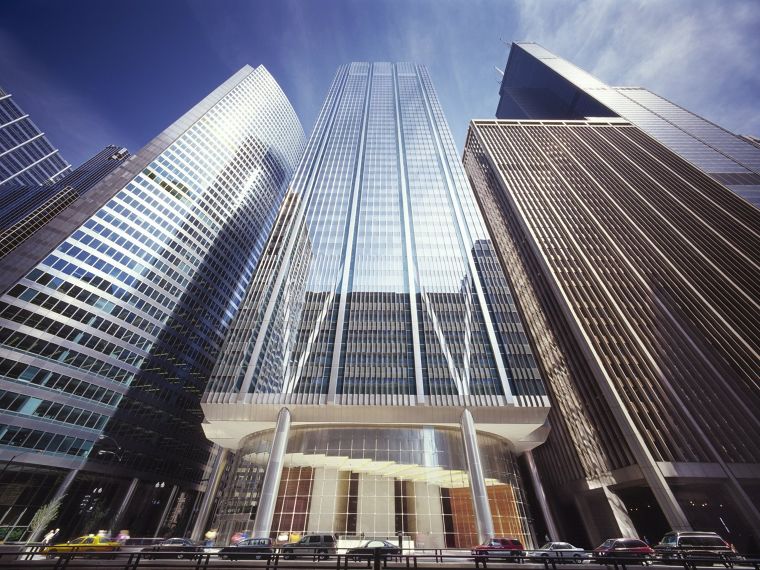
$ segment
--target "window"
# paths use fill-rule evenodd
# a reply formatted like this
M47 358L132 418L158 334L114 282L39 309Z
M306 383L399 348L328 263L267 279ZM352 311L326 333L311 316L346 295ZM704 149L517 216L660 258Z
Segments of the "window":
M720 537L716 536L685 536L680 538L679 545L684 546L711 547L725 547L726 545Z

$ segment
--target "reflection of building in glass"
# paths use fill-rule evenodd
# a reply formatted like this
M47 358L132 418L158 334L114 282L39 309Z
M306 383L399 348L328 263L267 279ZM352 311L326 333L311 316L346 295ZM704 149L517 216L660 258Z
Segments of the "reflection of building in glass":
M668 529L716 530L740 548L750 549L751 536L760 537L760 446L758 442L760 394L757 389L758 306L760 275L757 264L760 211L619 117L586 121L473 121L463 159L528 330L553 401L548 442L535 451L535 461L545 482L563 538L583 544L596 543L609 536L660 536Z
M588 117L622 117L719 182L732 190L756 206L760 207L760 147L743 137L739 137L641 87L610 87L589 74L534 43L521 42L512 44L500 91L501 96L496 115L499 119L582 119Z
M515 458L542 442L548 401L508 287L464 173L427 71L421 66L405 63L355 63L339 68L291 187L294 195L277 223L287 229L273 234L272 262L260 266L230 331L203 400L208 438L236 452L213 525L219 527L221 541L241 530L262 536L319 531L355 537L394 537L401 533L419 547L469 546L494 532L514 534L533 544Z
M199 493L211 447L202 435L199 402L226 331L250 281L305 141L301 125L282 91L265 68L245 67L137 153L2 260L4 270L21 272L12 282L3 284L0 302L0 404L4 411L0 428L0 460L15 458L3 473L3 485L20 489L17 497L6 500L3 523L25 528L38 505L54 495L66 494L60 525L67 535L107 528L128 528L134 535L184 534Z
M7 191L17 185L37 186L50 184L60 179L70 171L70 167L39 129L14 101L11 94L0 88L0 198Z

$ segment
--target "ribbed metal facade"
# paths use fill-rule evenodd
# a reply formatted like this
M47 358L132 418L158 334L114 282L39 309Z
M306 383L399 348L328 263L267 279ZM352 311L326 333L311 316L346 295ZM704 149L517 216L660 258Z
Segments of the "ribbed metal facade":
M756 206L760 207L760 148L713 123L641 87L611 87L537 44L526 42L512 44L500 92L501 98L495 115L500 119L582 119L586 117L618 116L624 118L719 182L725 185Z
M49 224L5 259L16 268L37 255L32 246L41 248L58 237L61 241L38 263L33 263L0 300L0 401L4 412L0 433L0 453L29 450L15 462L108 474L106 481L127 485L130 476L139 478L169 511L133 511L135 531L151 534L160 530L145 526L187 520L210 449L200 429L199 401L227 328L245 292L306 140L292 106L266 69L245 67ZM66 515L86 521L73 503ZM121 447L114 462L114 441ZM66 530L77 532L72 521ZM106 451L105 461L96 454Z
M15 185L48 185L58 180L70 171L70 166L37 127L12 98L11 94L0 88L0 195Z
M735 538L745 540L760 525L755 507L760 476L760 446L755 435L760 427L757 361L760 285L760 212L629 123L602 121L474 121L468 136L464 161L527 325L553 398L552 432L546 445L535 450L543 474L555 496L572 503L571 493L646 482L671 527L719 525L718 516L735 521ZM688 504L712 484L715 492L705 504L713 515L710 524ZM639 525L634 508L627 513Z

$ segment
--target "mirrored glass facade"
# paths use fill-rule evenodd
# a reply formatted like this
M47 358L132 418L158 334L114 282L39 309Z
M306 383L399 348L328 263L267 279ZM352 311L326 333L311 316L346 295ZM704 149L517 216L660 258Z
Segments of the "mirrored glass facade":
M203 399L206 433L211 440L235 450L242 438L271 427L284 406L292 413L294 424L334 422L363 426L408 425L458 427L464 409L471 409L478 427L504 439L502 444L517 454L538 444L548 408L546 393L509 288L461 164L427 70L419 64L352 63L338 69L292 185L267 251L231 329ZM358 522L325 522L325 530L366 537L396 533L396 525L358 517ZM376 482L404 502L414 482L382 475ZM372 458L378 435L366 427L367 440L354 451ZM230 504L248 514L248 531L255 518L252 509L234 501ZM475 536L460 534L454 543L469 546ZM440 512L440 491L427 508ZM274 520L271 533L287 530ZM314 489L311 505L324 500ZM256 492L252 479L246 497ZM446 466L462 465L464 456ZM436 530L439 545L445 535ZM307 468L293 463L289 469Z
M544 390L505 279L467 181L426 70L413 64L355 63L339 69L292 187L297 199L276 265L258 277L244 304L246 310L235 322L204 399L207 404L225 402L382 403L405 405L419 403L544 406Z
M124 162L130 155L126 148L110 145L53 184L33 186L25 185L10 188L0 194L0 260L25 241L29 239L38 231Z
M496 114L499 119L582 119L588 117L623 117L665 146L756 206L760 207L760 148L701 117L641 87L610 87L586 72L535 43L520 42L512 44L500 91L500 99Z
M26 113L13 101L12 94L0 88L0 198L5 191L19 185L46 185L57 181L70 171L70 167Z
M306 140L299 121L280 87L265 69L246 66L87 194L86 203L34 239L39 247L63 232L62 240L0 297L0 406L4 417L0 430L0 452L9 456L24 450L17 463L37 464L44 454L46 464L64 469L106 471L109 475L159 481L165 496L158 500L191 508L194 495L199 489L210 448L201 431L199 401L228 327L247 288ZM175 514L167 508L165 520Z

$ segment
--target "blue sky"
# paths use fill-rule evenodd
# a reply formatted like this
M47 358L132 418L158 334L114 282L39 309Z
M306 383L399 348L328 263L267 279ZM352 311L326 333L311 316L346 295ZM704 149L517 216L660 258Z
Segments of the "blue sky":
M493 117L498 99L498 68L504 68L508 51L505 41L533 40L584 68L611 85L642 85L735 132L760 135L760 63L760 2L753 0L620 0L480 0L300 1L248 0L131 0L122 4L97 0L3 0L0 10L0 85L9 90L70 162L77 165L107 144L121 144L134 152L244 64L264 64L284 88L309 133L337 65L352 61L412 61L428 65L457 143L461 150L469 119Z

